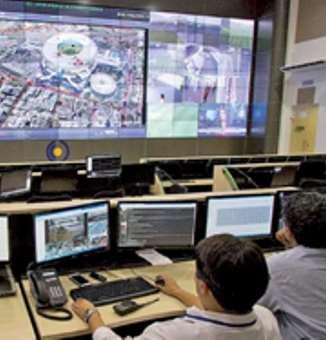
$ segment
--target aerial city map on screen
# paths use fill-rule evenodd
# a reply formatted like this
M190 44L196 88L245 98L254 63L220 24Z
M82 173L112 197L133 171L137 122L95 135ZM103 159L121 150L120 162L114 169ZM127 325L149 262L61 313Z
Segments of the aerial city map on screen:
M91 11L88 6L71 6L28 3L23 7L19 1L3 1L0 8L0 140L25 139L54 139L152 138L245 135L246 131L252 51L253 22L248 20L226 19L191 15L97 8Z

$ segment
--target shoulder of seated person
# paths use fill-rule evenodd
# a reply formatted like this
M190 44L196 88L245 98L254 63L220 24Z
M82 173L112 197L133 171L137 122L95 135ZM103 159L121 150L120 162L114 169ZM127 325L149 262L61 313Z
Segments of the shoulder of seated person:
M298 252L300 252L300 248L302 248L302 246L294 246L296 247L288 248L286 249L278 252L272 253L271 256L269 256L267 260L269 261L282 260L286 259L286 258L290 257L294 254Z
M276 318L272 312L268 309L267 308L260 305L255 305L254 308L254 312L259 320L263 322L265 328L272 330L278 329L278 326Z
M297 258L297 255L300 250L298 246L283 251L272 254L271 256L267 258L267 261L269 269L273 269L275 271L279 269L282 270L288 265L292 265L294 260Z

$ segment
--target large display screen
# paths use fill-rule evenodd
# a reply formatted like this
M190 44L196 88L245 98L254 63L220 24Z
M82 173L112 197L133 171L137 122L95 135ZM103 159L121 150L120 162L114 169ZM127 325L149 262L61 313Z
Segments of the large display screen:
M252 55L253 21L192 15L105 8L87 6L23 1L0 1L0 140L41 139L68 139L143 138L173 138L247 134L247 116Z

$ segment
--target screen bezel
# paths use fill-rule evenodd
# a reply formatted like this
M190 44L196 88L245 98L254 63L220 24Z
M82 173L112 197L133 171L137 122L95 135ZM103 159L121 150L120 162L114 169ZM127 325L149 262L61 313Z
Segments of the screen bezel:
M34 235L33 236L35 249L34 252L34 257L35 263L40 264L51 263L73 258L80 257L107 250L110 250L111 246L111 237L110 214L110 203L107 201L100 201L100 202L71 206L70 207L50 210L43 212L33 214L33 231ZM108 222L107 230L108 236L108 240L107 245L98 248L92 249L77 253L59 257L53 259L47 260L38 261L37 243L36 222L37 217L41 216L54 214L77 209L91 207L95 207L104 204L106 205Z
M146 249L150 248L167 250L188 249L194 249L197 242L198 224L198 213L199 209L197 200L167 201L162 200L154 201L145 201L147 200L140 201L136 201L126 200L124 201L119 201L117 205L116 234L116 247L120 250L127 250ZM163 245L159 245L129 246L122 246L119 244L120 234L120 215L119 217L120 206L123 204L146 204L150 205L165 204L188 204L195 204L195 211L193 233L193 245L177 245L173 246Z
M261 197L273 197L272 214L270 228L270 233L268 234L253 235L241 236L234 236L242 239L251 240L272 239L274 238L275 230L276 200L277 196L277 192L276 191L272 193L259 193L247 194L249 193L243 194L233 194L227 195L211 196L206 198L206 215L205 219L204 238L205 238L209 237L207 235L209 207L209 200L220 199L237 198L241 198L246 199L244 198ZM219 234L214 234L217 235L221 235Z
M3 263L9 263L11 258L11 246L10 248L11 243L10 240L11 240L9 224L9 216L4 214L0 214L0 219L5 217L7 220L7 237L8 245L7 243L8 249L8 255L7 259L2 259L0 256L0 264Z

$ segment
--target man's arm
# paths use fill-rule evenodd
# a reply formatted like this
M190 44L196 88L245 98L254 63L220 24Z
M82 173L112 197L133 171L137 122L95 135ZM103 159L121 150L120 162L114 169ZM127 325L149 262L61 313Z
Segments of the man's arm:
M92 303L84 299L78 299L72 304L72 308L76 315L80 317L84 321L86 322L89 328L93 335L93 340L121 340L121 338L110 329L107 327L105 327L105 324L101 317L100 313L97 311ZM88 314L88 318L86 317Z
M109 328L105 326L105 324L101 317L100 313L97 311L92 303L83 299L77 299L72 305L73 310L83 321L87 322L89 328L93 335L93 340L122 340L122 338L120 337ZM195 306L202 309L202 305L198 297L182 289L173 278L167 275L161 275L161 277L164 281L164 285L158 285L162 292L179 300L187 307ZM160 327L154 327L152 326L144 332L142 336L135 338L138 340L147 340L162 339L161 334L157 334ZM85 319L90 310L92 312L86 320ZM131 340L131 337L126 339Z
M280 279L280 275L282 274L282 259L279 259L281 255L276 254L271 256L267 261L270 276L270 280L267 289L265 293L257 303L258 305L262 305L270 310L274 313L281 309L281 300L282 302L280 287L279 283Z
M196 295L190 293L181 288L173 278L167 275L160 275L160 276L164 281L164 285L158 285L158 286L162 292L170 296L174 297L183 303L186 307L190 307L195 306L202 309L203 307L199 299Z

